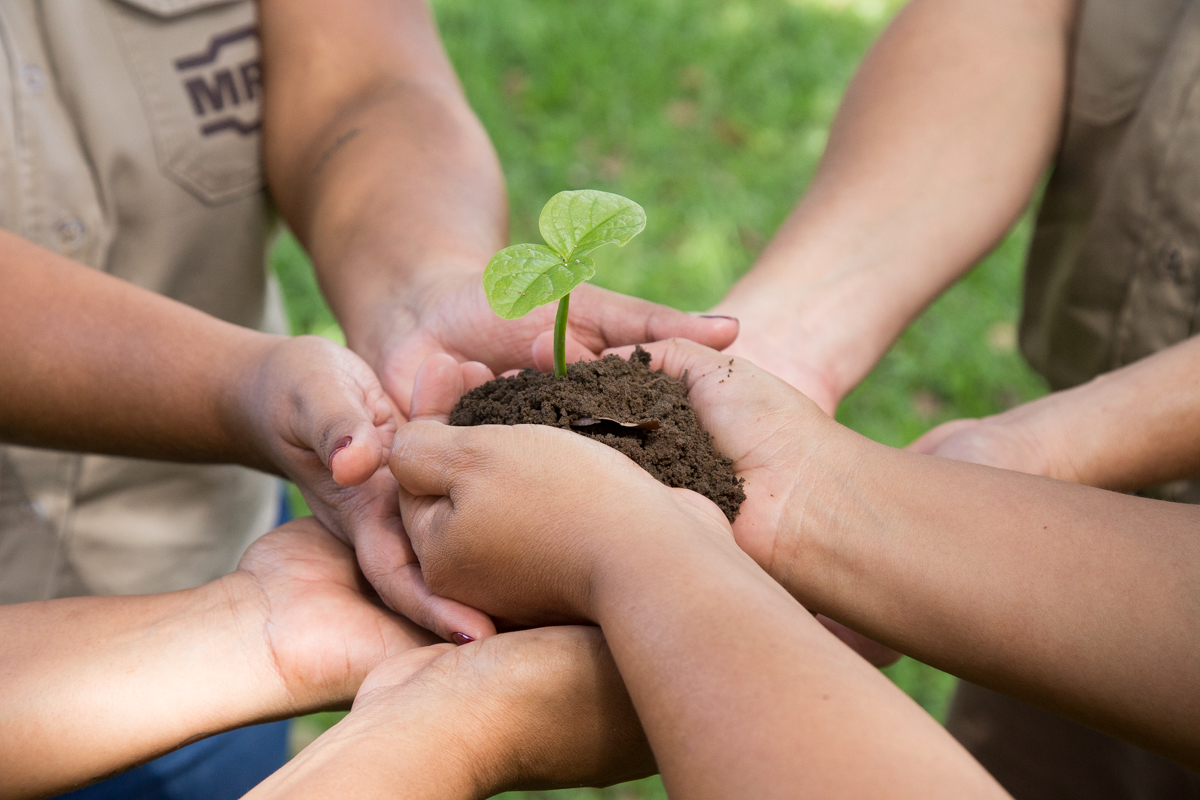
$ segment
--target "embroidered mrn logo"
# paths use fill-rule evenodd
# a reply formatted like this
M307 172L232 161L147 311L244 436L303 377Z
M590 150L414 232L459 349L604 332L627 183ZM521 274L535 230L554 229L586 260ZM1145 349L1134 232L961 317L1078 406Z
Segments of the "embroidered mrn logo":
M228 55L231 51L225 49L248 40L257 40L258 26L250 25L212 36L206 51L179 58L174 63L176 70L184 75L182 87L186 92L195 116L202 121L199 132L204 136L211 136L228 130L243 136L251 135L261 128L259 105L262 92L261 64L256 51L252 58L231 64L231 57L222 58L223 50ZM237 51L245 55L244 48L232 48Z

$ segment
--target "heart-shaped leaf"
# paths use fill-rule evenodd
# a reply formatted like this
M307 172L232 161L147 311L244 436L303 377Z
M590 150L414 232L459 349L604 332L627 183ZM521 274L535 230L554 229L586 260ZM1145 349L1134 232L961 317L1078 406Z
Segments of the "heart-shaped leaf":
M552 197L544 207L539 220L540 231L547 244L565 260L582 256L605 244L624 245L644 229L646 222L645 212L640 205L620 195L594 190L562 191Z
M492 257L483 274L484 289L490 305L498 316L510 320L520 318L536 307L560 299L578 285L595 274L594 262L585 256L565 259L547 246L528 244L520 244L505 248Z

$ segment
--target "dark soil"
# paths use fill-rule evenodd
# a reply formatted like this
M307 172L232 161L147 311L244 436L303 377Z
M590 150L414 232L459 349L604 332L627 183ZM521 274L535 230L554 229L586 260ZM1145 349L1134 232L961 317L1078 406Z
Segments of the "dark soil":
M667 486L692 489L714 501L732 523L744 498L743 480L734 476L731 460L716 452L711 435L704 431L688 401L685 382L649 368L650 355L638 347L628 362L612 354L600 360L569 365L566 379L528 369L513 377L495 379L465 394L452 412L449 424L460 426L491 424L542 424L571 430L619 450Z

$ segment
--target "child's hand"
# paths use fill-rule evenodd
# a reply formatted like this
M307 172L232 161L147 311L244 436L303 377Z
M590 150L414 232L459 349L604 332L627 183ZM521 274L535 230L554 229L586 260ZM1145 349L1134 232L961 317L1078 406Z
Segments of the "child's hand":
M719 452L732 459L734 472L745 480L746 498L732 527L740 547L776 578L788 559L795 555L781 551L775 535L783 526L795 523L807 497L819 483L822 459L837 457L840 439L849 432L829 418L819 407L793 387L744 359L732 357L687 340L673 339L642 346L652 357L651 367L687 381L689 400ZM627 358L633 348L621 348L610 351Z
M662 527L678 527L682 516L701 518L714 534L728 536L729 525L714 504L694 493L666 488L622 454L602 444L559 429L538 425L451 427L432 421L413 421L397 432L390 464L400 486L400 508L428 587L442 596L454 598L503 619L529 625L594 619L588 600L588 589L594 570L606 564L608 554L622 549L629 540L652 535Z
M688 518L719 537L729 537L729 525L714 504L693 492L665 487L618 451L570 432L538 425L451 427L441 424L469 378L462 375L476 368L441 355L427 359L417 377L412 406L418 418L398 431L389 464L400 485L400 507L429 588L514 623L535 624L592 619L586 598L592 570L611 561L609 554L628 550L627 543Z
M294 705L283 710L292 715L349 703L369 671L388 657L433 643L435 636L381 607L356 565L353 552L310 517L293 521L255 541L244 555L237 570L219 581L236 604L243 627L255 641L248 651L261 650L273 676L282 684L283 693Z
M792 563L803 555L794 552L778 534L783 528L802 525L805 504L811 496L818 503L822 460L839 456L838 440L851 433L828 417L814 402L788 384L742 358L733 357L681 338L643 345L653 358L651 366L688 382L689 400L705 428L713 437L718 451L734 460L734 473L746 479L747 498L733 524L734 535L742 549L790 591L796 587L789 579ZM832 632L877 667L893 663L900 654L861 635L824 616L818 617ZM632 348L622 348L613 351L627 358Z
M301 796L326 797L337 792L361 796L490 797L502 791L606 785L642 777L656 771L653 755L605 641L598 628L567 626L506 633L460 647L436 645L402 653L380 664L364 681L350 714L254 791L248 797Z
M824 436L837 436L844 431L798 391L753 365L685 340L672 340L645 346L668 373L680 378L687 371L692 403L707 430L714 436L718 450L734 459L734 472L747 479L747 496L732 530L740 546L786 587L792 555L776 545L776 534L789 513L789 501L803 493L807 459ZM458 364L447 356L434 356L422 365L413 395L414 417L446 422L453 405L465 390L492 377L481 364ZM823 616L820 621L873 664L881 667L897 660L899 654ZM676 500L692 501L702 508L710 505L697 495L681 490L669 490ZM592 480L568 481L567 492L590 487ZM635 469L640 478L650 477ZM529 508L518 514L533 514Z
M367 677L355 701L354 712L374 715L383 722L387 707L419 694L425 702L452 703L463 751L472 753L474 773L490 794L501 791L563 788L571 786L602 786L643 777L656 771L654 758L601 630L595 627L557 626L506 633L443 653L410 678L389 675L390 660L380 665Z
M397 412L367 364L350 351L316 336L274 340L232 389L233 429L243 431L246 442L299 487L315 516L333 533L354 548L364 574L390 607L443 638L476 639L494 634L494 627L485 614L432 594L425 584L402 525L396 501L396 484L384 465L398 424Z

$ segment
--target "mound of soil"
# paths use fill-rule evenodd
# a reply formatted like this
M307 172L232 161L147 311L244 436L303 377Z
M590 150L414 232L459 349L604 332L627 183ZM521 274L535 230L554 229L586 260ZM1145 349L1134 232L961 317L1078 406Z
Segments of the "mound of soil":
M541 424L571 430L619 450L667 486L691 489L713 500L732 523L744 498L743 480L734 476L731 459L717 453L711 436L701 428L697 415L688 402L685 382L649 368L650 355L638 347L628 361L612 354L597 361L570 364L566 380L530 369L508 378L497 378L465 394L452 412L449 424L460 426L492 424Z

